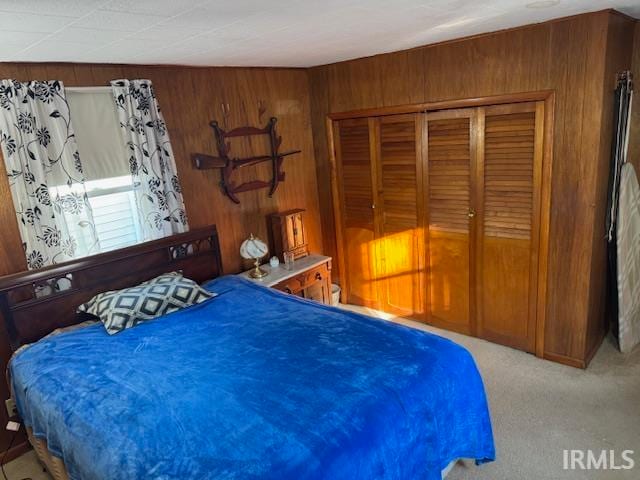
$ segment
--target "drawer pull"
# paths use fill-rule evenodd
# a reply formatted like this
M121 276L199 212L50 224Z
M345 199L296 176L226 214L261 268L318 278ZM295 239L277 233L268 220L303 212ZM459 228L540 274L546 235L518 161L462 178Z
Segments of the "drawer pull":
M299 283L301 288L306 288L308 281L309 277L309 273L303 273L305 274L301 274L297 279L297 280Z

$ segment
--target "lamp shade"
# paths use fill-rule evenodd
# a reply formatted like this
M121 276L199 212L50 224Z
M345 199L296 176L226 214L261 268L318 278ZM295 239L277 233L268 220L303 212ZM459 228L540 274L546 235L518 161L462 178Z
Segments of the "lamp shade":
M268 252L268 247L261 239L254 237L252 233L249 238L244 241L243 242L240 247L240 254L243 258L248 259L258 259L264 257Z

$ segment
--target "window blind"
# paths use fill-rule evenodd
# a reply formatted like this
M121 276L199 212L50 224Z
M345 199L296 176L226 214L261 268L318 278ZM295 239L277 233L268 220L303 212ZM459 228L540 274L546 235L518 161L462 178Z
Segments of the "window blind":
M128 156L120 128L113 96L110 90L103 91L66 91L67 98L71 113L71 117L86 180L90 181L129 175Z

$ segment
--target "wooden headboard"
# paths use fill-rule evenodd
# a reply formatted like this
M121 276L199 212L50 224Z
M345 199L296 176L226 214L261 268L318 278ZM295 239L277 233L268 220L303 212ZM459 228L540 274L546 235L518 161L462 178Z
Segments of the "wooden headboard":
M160 274L172 271L182 271L186 277L200 283L222 275L221 257L216 226L210 226L184 233L114 251L74 260L38 270L23 272L0 278L0 316L6 327L12 349L16 349L21 345L36 341L57 328L71 325L84 320L76 312L76 308L100 292L133 286Z

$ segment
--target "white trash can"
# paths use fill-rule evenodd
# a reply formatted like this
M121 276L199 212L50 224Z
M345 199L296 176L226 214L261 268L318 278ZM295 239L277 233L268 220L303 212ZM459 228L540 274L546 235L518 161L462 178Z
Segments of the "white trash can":
M339 304L340 300L340 296L341 290L340 286L336 284L332 284L331 289L332 302L332 306L336 306Z

